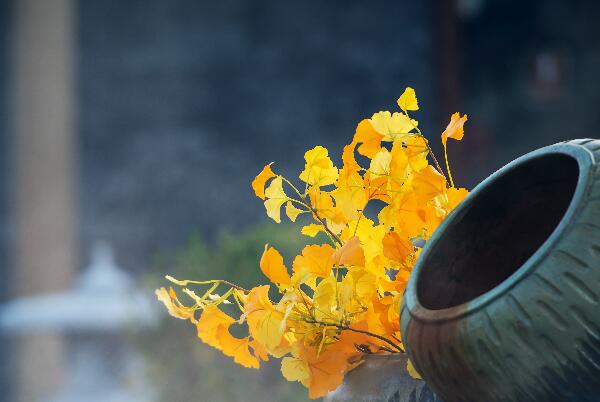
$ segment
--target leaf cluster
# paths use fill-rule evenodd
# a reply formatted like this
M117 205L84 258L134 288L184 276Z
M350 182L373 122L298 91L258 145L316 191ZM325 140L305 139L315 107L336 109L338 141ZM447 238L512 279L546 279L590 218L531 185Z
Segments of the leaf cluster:
M171 315L194 324L202 341L218 349L242 366L256 368L270 357L281 358L281 370L284 378L305 384L311 398L317 398L338 387L347 372L360 364L366 353L403 353L399 324L399 310L403 291L423 244L447 215L468 193L467 189L454 187L446 151L447 138L461 140L466 117L456 113L441 136L446 163L445 173L410 113L419 109L415 91L408 87L397 101L400 111L381 111L358 123L353 139L342 151L342 167L335 167L326 148L318 145L304 154L305 164L296 183L274 171L272 163L265 166L251 184L256 196L263 200L267 215L277 223L282 221L282 208L289 221L304 222L300 231L305 236L325 235L329 242L308 245L287 265L277 248L266 245L259 264L262 272L271 283L248 289L225 280L191 281L167 277L187 297L186 302L181 302L175 289L159 288L156 293ZM238 308L239 314L232 316L222 308L226 303ZM245 333L240 337L232 333L237 326L243 326ZM417 375L409 364L409 372Z

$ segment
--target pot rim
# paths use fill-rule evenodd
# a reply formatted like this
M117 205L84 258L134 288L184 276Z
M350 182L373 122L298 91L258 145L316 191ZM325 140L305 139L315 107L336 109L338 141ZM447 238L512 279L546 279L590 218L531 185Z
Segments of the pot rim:
M551 252L557 241L570 225L572 220L582 205L581 200L588 192L593 179L593 169L594 157L591 151L582 146L570 143L560 143L541 148L526 154L505 165L481 182L446 218L438 227L425 246L413 269L406 287L402 303L406 305L411 316L421 321L442 321L451 320L477 311L490 304L500 296L514 287L526 276L535 269L539 263ZM447 227L467 211L471 201L495 182L523 164L544 156L557 154L567 155L575 159L578 163L579 171L576 187L568 207L563 216L551 234L533 254L516 271L490 290L464 303L446 308L434 310L423 307L417 295L417 284L425 261Z

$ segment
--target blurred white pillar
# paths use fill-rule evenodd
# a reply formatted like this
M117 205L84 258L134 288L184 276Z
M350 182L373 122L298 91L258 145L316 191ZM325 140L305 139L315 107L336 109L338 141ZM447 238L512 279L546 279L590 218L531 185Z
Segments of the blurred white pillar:
M13 212L15 227L15 277L18 296L56 291L68 288L76 265L75 225L76 211L75 207L76 159L74 96L74 0L13 0L13 11L11 88L13 147ZM51 396L60 385L64 358L62 339L59 335L30 335L20 340L16 358L19 366L15 373L17 399L21 402L36 402Z

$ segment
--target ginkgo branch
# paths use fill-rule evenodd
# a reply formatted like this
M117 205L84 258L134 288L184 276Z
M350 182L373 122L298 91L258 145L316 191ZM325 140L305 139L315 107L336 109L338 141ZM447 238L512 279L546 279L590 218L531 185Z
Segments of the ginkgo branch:
M355 344L355 348L360 352L367 354L373 354L374 352L370 350L369 345ZM384 351L390 353L399 353L395 351L386 346L379 346L378 351Z
M285 177L281 176L284 182L288 184L301 199L300 203L306 207L310 210L317 221L322 224L327 233L340 245L344 245L342 241L334 232L330 230L326 223L324 219L319 216L317 210L314 209L304 194L300 193L298 189L287 179ZM297 200L293 200L297 202Z
M346 325L335 323L329 323L316 320L308 320L307 323L319 325L327 327L333 327L341 330L345 330L349 331L363 334L380 340L385 342L390 345L399 352L405 352L402 348L390 340L380 335L371 332L350 327Z
M409 121L420 137L423 139L428 150L428 152L432 159L439 173L443 175L446 179L446 177L436 157L431 148L427 139L422 133L418 126L414 124L412 120L408 115L409 114L405 111L402 112L409 118Z
M435 166L436 166L436 170L445 177L445 175L436 157L431 148L427 139L423 137L422 137L424 140L429 153L429 154L434 162Z
M327 225L325 220L319 216L317 211L307 202L305 198L304 197L305 206L307 206L311 211L314 215L315 219L321 223L327 232L340 246L344 244L343 243L341 239L332 231L331 231Z
M251 291L242 287L226 280L210 280L204 281L182 280L177 280L167 275L166 278L172 282L181 286L187 286L187 284L194 284L199 285L214 284L216 283L225 285L238 290L248 293Z

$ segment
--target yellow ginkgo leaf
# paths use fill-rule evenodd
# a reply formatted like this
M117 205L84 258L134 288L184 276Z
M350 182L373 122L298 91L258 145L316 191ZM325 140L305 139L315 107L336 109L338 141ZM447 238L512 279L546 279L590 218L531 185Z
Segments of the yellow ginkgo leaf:
M348 312L354 311L358 308L361 308L358 302L355 298L355 286L354 279L352 275L345 275L342 279L338 290L339 304L341 308Z
M360 192L346 186L344 187L338 187L333 193L333 197L335 200L335 209L333 219L337 222L346 223L357 218L359 214L357 204L361 195Z
M365 225L359 225L358 229L356 232L362 246L365 257L366 269L377 268L379 263L382 262L380 257L383 253L382 240L388 229L380 225L372 225L372 221L363 218L362 221L367 221Z
M321 146L317 146L312 149L307 151L304 156L306 164L304 170L300 173L299 178L307 184L319 187L334 184L338 177L338 171L329 157L327 149Z
M337 318L334 313L337 306L337 295L336 288L337 286L336 277L330 276L321 281L316 288L313 297L313 306L315 318L319 321L333 321Z
M278 223L282 222L281 221L280 214L281 206L289 199L285 193L283 189L283 184L282 179L280 176L273 179L270 184L265 191L266 200L264 203L268 216Z
M388 111L383 111L373 114L370 120L371 124L375 130L383 136L382 141L401 141L408 137L413 129L417 126L418 122L410 118L405 114L396 112L392 114Z
M295 207L291 201L288 201L285 206L285 210L286 214L292 222L295 222L297 218L301 213L305 212L307 212Z
M362 299L369 299L376 293L377 289L377 277L373 274L367 272L361 271L356 271L350 274L353 275L353 279L355 284L355 291L358 297Z
M428 152L428 148L424 138L420 136L411 136L404 141L404 146L408 157L409 163L412 169L416 171L419 171L427 167L428 163L427 158Z
M291 284L291 279L286 267L283 262L283 258L279 252L273 247L266 246L260 261L260 267L264 275L272 282L277 284L286 285Z
M297 358L288 356L283 358L281 364L281 371L283 376L289 381L297 381L302 383L303 385L308 386L308 381L310 377L310 373L309 368L307 362L302 359Z
M399 107L404 111L413 110L415 111L419 109L418 103L414 89L410 87L407 87L397 101Z
M464 135L464 124L467 120L467 114L461 117L460 113L456 112L451 116L451 120L441 136L442 142L445 147L446 145L447 139L450 138L460 141Z
M318 233L323 232L325 232L325 227L324 229L323 225L317 224L310 224L305 226L301 229L301 233L307 236L311 237L315 237Z
M372 174L379 176L385 176L389 175L390 171L390 163L392 159L392 154L385 148L381 148L381 150L372 158L369 170Z
M266 350L272 350L278 347L282 340L283 332L285 329L285 317L283 312L276 309L269 299L268 296L269 285L264 285L252 289L249 294L247 303L245 305L246 312L245 314L250 334L255 340L265 346Z
M265 198L265 185L267 181L271 178L276 176L274 172L271 169L271 165L274 163L272 162L265 166L262 170L255 178L252 182L251 185L257 197L264 200Z
M163 286L155 291L155 295L157 296L157 299L163 303L167 309L168 313L173 317L185 320L190 320L195 323L194 312L195 310L192 308L184 306L180 303L173 289L171 287L168 292Z
M286 216L295 223L302 212L314 220L300 231L312 237L323 232L331 244L307 245L294 259L289 271L280 252L266 244L259 263L261 271L273 285L258 286L249 290L224 280L178 279L166 276L188 305L182 305L173 289L160 288L155 293L171 315L194 323L202 341L218 349L242 366L256 368L270 357L282 358L281 371L286 380L299 382L308 388L309 398L319 398L339 387L345 375L363 362L365 354L402 349L399 318L403 293L422 248L421 241L427 241L450 211L468 194L467 190L455 188L449 166L446 143L448 138L462 140L466 117L455 112L442 135L442 140L446 167L443 171L428 142L408 112L420 109L414 89L407 87L397 100L398 112L381 111L359 122L351 142L343 148L340 170L335 166L326 148L318 145L304 154L305 164L299 178L306 184L301 191L285 177L275 174L268 163L251 183L254 193L263 200L268 216L279 224L284 203ZM412 377L420 378L409 360L406 368ZM233 309L240 310L236 315L226 313Z

